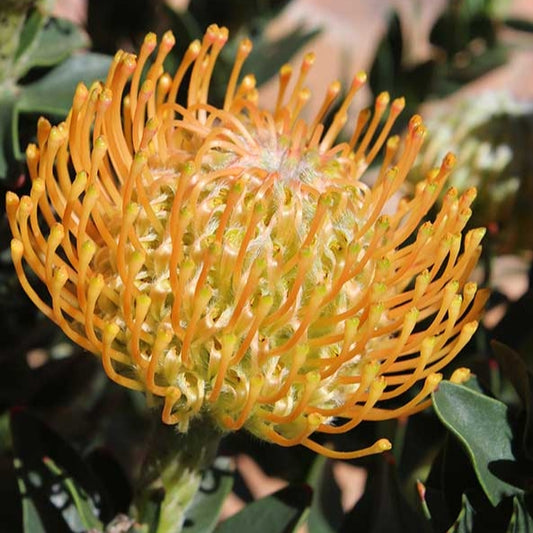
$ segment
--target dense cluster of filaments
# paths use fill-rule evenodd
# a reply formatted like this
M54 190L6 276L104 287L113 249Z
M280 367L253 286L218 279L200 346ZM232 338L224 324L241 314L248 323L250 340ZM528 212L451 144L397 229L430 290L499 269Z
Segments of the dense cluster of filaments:
M218 55L227 39L227 30L211 26L200 43L193 41L174 75L164 72L163 61L175 42L170 32L164 35L156 53L156 36L148 34L138 57L121 51L114 58L106 82L78 87L66 122L53 127L43 118L38 123L38 141L26 150L32 186L28 196L7 195L7 209L13 235L12 256L22 285L34 303L76 343L99 356L109 377L123 386L144 391L156 404L161 400L163 421L185 432L192 417L207 416L225 432L244 427L261 438L286 446L301 444L330 455L355 457L390 447L384 439L367 449L344 454L323 449L308 437L314 432L341 433L366 420L378 420L410 414L424 408L441 375L437 374L471 338L486 295L467 279L479 256L482 229L461 235L476 191L471 190L459 197L452 188L434 222L420 222L439 195L454 160L450 155L418 185L414 198L400 200L393 214L383 215L385 203L399 190L421 146L425 131L419 116L412 119L404 142L388 134L404 103L379 94L372 110L360 111L349 142L333 144L347 120L348 106L366 77L357 74L329 127L321 122L341 90L338 82L331 83L316 117L306 123L299 115L310 95L303 84L314 57L309 53L294 77L289 66L281 68L278 99L272 113L259 108L253 75L241 76L241 67L252 46L247 39L240 44L221 109L208 104L210 80ZM424 383L405 405L387 410L377 403L399 397L418 381ZM381 150L384 159L372 188L359 179ZM42 300L24 273L23 260L48 288L49 297ZM176 100L186 78L186 104Z

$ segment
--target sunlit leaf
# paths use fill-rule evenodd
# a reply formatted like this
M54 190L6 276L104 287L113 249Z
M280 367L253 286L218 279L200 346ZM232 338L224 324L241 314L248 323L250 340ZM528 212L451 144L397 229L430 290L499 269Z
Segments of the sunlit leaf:
M19 41L15 59L18 60L25 54L32 45L42 28L46 19L45 15L41 9L33 9L28 15L19 36Z
M93 81L105 79L112 58L103 54L89 54L75 55L70 57L36 82L21 88L20 96L15 109L19 112L35 112L65 115L70 108L76 86L80 82L90 85Z
M20 115L26 113L50 115L64 117L70 108L75 89L79 81L89 85L95 80L104 79L107 73L111 60L108 56L97 54L85 54L72 56L34 83L10 89L0 89L0 178L5 178L8 171L10 162L23 159L23 148L19 144L19 129Z
M29 32L24 35L32 38L30 43L26 47L24 51L17 59L15 70L16 77L20 78L32 68L37 67L45 67L55 65L66 59L74 52L88 46L89 44L87 37L78 26L68 20L56 18L49 18L36 34L32 36ZM37 26L38 21L30 21ZM21 43L22 46L27 43Z
M0 3L0 84L12 76L12 67L17 54L27 12L34 3L35 5L35 0L3 0Z

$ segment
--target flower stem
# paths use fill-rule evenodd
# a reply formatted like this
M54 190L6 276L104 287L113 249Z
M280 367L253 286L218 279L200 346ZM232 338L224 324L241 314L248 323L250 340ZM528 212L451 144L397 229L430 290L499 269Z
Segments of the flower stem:
M182 531L186 511L199 488L203 472L214 461L222 433L206 418L200 418L192 421L187 433L180 433L172 426L163 425L159 419L155 425L147 455L141 470L139 488L135 502L140 523L148 524L150 532L163 533L177 533Z

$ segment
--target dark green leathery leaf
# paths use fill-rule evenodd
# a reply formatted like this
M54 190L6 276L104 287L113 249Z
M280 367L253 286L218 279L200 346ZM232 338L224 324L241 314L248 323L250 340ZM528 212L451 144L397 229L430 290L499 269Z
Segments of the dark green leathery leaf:
M215 529L215 533L231 533L243 531L252 531L256 533L287 533L293 531L300 522L301 517L309 507L312 497L312 490L306 485L291 485L271 495L256 501L248 505L241 511L223 522Z
M507 406L501 402L460 385L445 381L440 384L438 389L433 395L433 400L435 411L443 423L461 443L470 458L478 479L485 493L493 505L497 505L504 497L523 493L521 489L504 481L496 472L507 463L514 463L516 459L512 448L513 433L508 421Z

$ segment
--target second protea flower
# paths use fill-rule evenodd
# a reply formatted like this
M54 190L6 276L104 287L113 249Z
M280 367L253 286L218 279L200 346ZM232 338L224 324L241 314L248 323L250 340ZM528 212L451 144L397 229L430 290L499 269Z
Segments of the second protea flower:
M498 253L514 253L533 248L533 234L523 230L533 225L531 206L533 195L533 167L530 154L532 141L533 109L531 102L521 102L507 93L487 92L473 96L468 96L444 107L437 112L429 124L429 134L425 146L409 176L409 181L414 183L423 178L427 171L450 149L456 154L457 164L449 183L461 192L471 187L477 188L476 208L468 227L480 225L491 228L491 241Z
M419 117L412 118L404 144L388 134L404 103L381 93L372 111L361 111L349 142L334 144L346 122L349 103L366 78L357 74L330 127L321 122L341 89L337 81L330 85L318 114L307 123L299 115L310 95L303 83L314 58L308 54L294 80L288 65L281 70L278 100L272 112L259 108L253 76L239 77L242 65L251 48L249 41L242 41L221 109L208 104L210 78L218 55L227 38L227 31L212 25L201 42L192 42L178 70L172 75L163 71L163 62L175 40L166 33L150 67L146 65L157 44L154 34L148 35L138 57L122 52L116 54L105 83L78 87L67 121L53 127L44 119L39 122L38 145L29 145L27 152L32 188L28 196L7 195L7 208L13 234L12 255L22 285L34 303L74 341L101 357L105 371L115 382L161 400L163 421L185 432L192 418L206 416L224 432L245 428L260 438L286 446L301 444L336 457L355 457L390 447L383 439L368 449L345 454L324 449L309 438L313 432L343 433L365 420L377 420L411 414L423 408L441 378L439 372L470 340L486 296L467 280L480 254L481 228L462 235L476 191L449 191L435 221L420 223L441 192L454 160L450 155L419 184L413 199L401 199L392 214L383 215L387 202L398 192L420 148L426 131ZM388 411L377 402L398 397L421 380L425 383L406 405ZM383 146L384 155L379 176L371 188L360 179ZM48 288L49 296L43 301L25 277L23 259ZM185 105L176 100L187 78Z

